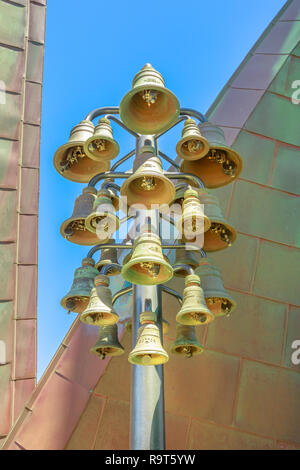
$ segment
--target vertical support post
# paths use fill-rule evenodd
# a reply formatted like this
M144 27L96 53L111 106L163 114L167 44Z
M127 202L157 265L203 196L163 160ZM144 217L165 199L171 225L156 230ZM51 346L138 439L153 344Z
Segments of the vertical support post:
M132 365L131 402L131 420L130 441L132 450L165 450L165 424L164 401L164 378L163 365L151 366ZM157 321L157 325L160 331L161 340L163 343L162 326L162 291L160 286L147 286L133 285L133 307L132 330L132 348L136 345L138 329L140 325L139 318L141 313L145 311L145 304L147 299L151 300L152 311L156 313ZM157 146L153 136L141 136L137 139L136 146L136 155L140 152L145 144L153 146L157 150ZM158 234L160 234L160 219L158 210L146 211L151 218L151 224L155 227ZM138 220L140 214L137 213Z

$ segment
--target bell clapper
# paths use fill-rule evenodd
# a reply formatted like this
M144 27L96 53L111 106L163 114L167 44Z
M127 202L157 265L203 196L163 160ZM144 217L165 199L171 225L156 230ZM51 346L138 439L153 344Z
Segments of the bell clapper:
M185 149L192 153L194 153L200 150L202 146L202 144L199 140L193 139L184 143L183 146Z
M152 90L144 90L141 94L143 99L147 104L148 108L149 107L157 101L157 98L158 94L156 91Z
M231 230L229 230L221 224L216 223L212 223L210 229L210 230L218 235L222 241L226 242L229 245L227 246L231 246L232 242L232 235L230 231Z
M92 144L95 149L100 152L105 150L106 148L106 143L104 139L98 139L94 141L93 142Z
M141 268L145 270L149 273L151 277L157 277L159 273L160 269L160 265L155 263L149 262L144 262L140 263Z
M141 181L140 186L143 190L147 191L151 191L155 189L156 185L156 182L154 177L148 177L144 176Z

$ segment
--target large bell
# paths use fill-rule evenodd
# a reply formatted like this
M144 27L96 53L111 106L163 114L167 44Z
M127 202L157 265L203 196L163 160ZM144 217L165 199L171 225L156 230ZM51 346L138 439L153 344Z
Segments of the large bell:
M195 355L202 353L204 349L198 341L196 337L195 330L195 326L178 324L176 326L176 339L171 346L171 353L184 356L190 358Z
M99 243L97 235L91 232L86 229L85 222L87 217L92 211L97 192L95 188L91 187L87 187L83 189L83 190L81 195L76 199L72 216L63 222L60 228L60 232L64 238L73 243L80 245L94 245Z
M171 279L173 275L173 268L163 255L162 250L160 237L150 231L146 231L139 236L134 242L133 248L131 256L127 256L124 261L123 267L121 273L124 279L134 284L143 285L155 285L164 283Z
M183 292L183 302L181 308L176 317L176 321L184 325L204 325L209 323L214 320L214 315L208 308L205 301L204 292L200 284L200 280L199 276L195 274L191 274L186 276L185 281L185 288Z
M169 330L169 326L170 326L169 322L163 318L162 319L162 327L163 335L167 334ZM126 330L128 333L132 333L132 320L130 317L126 323L125 328L126 326Z
M177 230L178 229L179 233L183 235L186 239L190 240L196 237L201 235L209 229L210 225L210 221L208 217L204 214L204 211L196 190L192 188L189 189L184 192L184 198L182 206L182 216L177 220L176 225Z
M169 90L165 88L162 75L151 66L151 64L146 64L135 76L132 83L132 90L125 95L120 104L120 116L125 125L130 129L142 134L156 134L168 129L176 121L180 111L180 105L175 95Z
M181 265L187 265L194 269L198 266L198 261L193 253L193 250L177 249L176 250L176 256L175 260L174 267ZM174 275L180 277L185 277L186 275L186 270L183 268L175 271L174 270ZM185 243L185 239L181 239L181 243Z
M199 266L195 271L200 277L207 305L211 312L216 316L230 315L236 307L236 302L224 288L220 270L212 262L209 258L200 258Z
M206 156L196 161L188 161L184 160L181 165L181 171L194 174L202 179L206 187L211 188L217 188L228 184L238 177L242 170L243 164L240 155L226 144L224 133L222 129L208 122L199 125L202 136L208 140L210 149Z
M100 271L104 267L111 264L118 264L117 251L118 250L114 247L110 247L112 248L103 248L101 251L100 260L96 263L95 267ZM118 268L112 266L109 271L105 272L107 276L114 276L120 274L120 272ZM108 242L109 245L114 245L116 240L112 239L111 238Z
M168 361L169 357L167 353L163 348L161 342L159 329L155 323L156 318L155 314L151 312L140 314L140 322L142 325L138 331L137 342L135 348L130 353L128 359L130 363L137 365L157 365L166 363Z
M84 150L87 156L94 160L99 161L105 161L114 159L119 153L119 146L117 142L113 139L113 132L111 127L110 122L107 118L100 118L94 132L93 136L86 141L84 145Z
M92 122L87 120L84 120L72 129L68 143L65 144L58 148L54 156L54 165L57 171L64 177L72 181L83 183L88 183L92 177L99 173L108 171L110 167L110 162L96 161L89 158L85 153L83 148L85 141L93 135L94 130L94 126Z
M199 190L198 192L201 203L204 204L206 216L210 219L211 223L209 230L205 232L203 249L208 252L213 251L217 251L222 250L230 246L235 241L236 237L236 231L224 218L220 207L218 203L218 199L211 194L203 190Z
M108 276L100 274L98 274L95 278L94 282L95 286L91 291L91 295L89 303L87 307L80 316L80 320L85 323L92 325L102 326L105 325L110 325L118 322L119 318L117 314L113 309L112 302L112 293L109 287L110 280Z
M116 324L111 324L113 325L108 325L99 327L99 336L96 344L89 350L93 353L97 355L102 359L105 359L106 356L118 356L124 354L124 349L119 342L118 337L118 329Z
M85 225L88 231L89 231L97 235L97 243L104 243L108 241L116 230L118 230L120 224L119 219L116 214L116 211L111 199L110 192L106 189L100 189L94 202L93 210L88 216L85 221Z
M170 204L175 196L175 189L174 185L163 173L161 161L157 156L149 152L142 153L136 157L133 167L133 173L123 184L120 191L121 196L127 197L127 204L129 207L135 204L142 204L149 210L153 204L163 205L161 204Z
M185 160L197 160L203 157L208 153L209 149L209 144L206 139L202 136L200 131L193 119L187 119L184 124L184 127L182 131L182 137L179 141L176 146L176 151L178 156Z
M74 275L74 280L71 288L69 292L62 299L60 303L63 308L70 311L77 313L82 313L86 308L89 302L91 291L94 285L94 281L95 277L99 274L98 270L94 267L95 263L92 258L85 258L82 262L82 267L76 269Z

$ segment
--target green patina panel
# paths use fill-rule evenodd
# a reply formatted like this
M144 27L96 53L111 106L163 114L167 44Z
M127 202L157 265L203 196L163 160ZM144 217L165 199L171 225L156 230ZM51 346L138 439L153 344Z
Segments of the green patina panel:
M272 181L272 186L293 193L300 195L300 149L289 147L284 146L280 146L277 153L276 157L275 164Z
M208 336L206 346L209 348L220 350L230 354L237 354L241 356L266 362L270 362L279 365L281 361L282 347L284 336L284 326L286 305L242 293L231 291L231 294L237 302L237 307L230 318L223 317L218 319L210 324L208 330Z
M0 245L0 300L10 300L14 298L14 284L15 264L14 266L15 258L15 245L9 244Z
M219 188L210 190L210 191L213 195L217 197L219 204L220 207L225 218L226 216L227 210L229 203L231 193L233 189L233 188L232 184Z
M254 272L255 261L258 243L257 239L238 233L236 241L232 245L232 246L224 250L214 253L207 253L214 261L217 266L221 269L224 284L228 287L240 289L244 291L250 291L251 282ZM234 266L232 265L234 259L235 261Z
M300 269L300 250L268 242L262 241L260 249L253 291L253 293L281 301L296 305L300 305L300 293L299 289Z
M5 88L8 91L21 92L22 88L25 53L23 51L19 51L6 47L0 46L0 80L4 82Z
M299 403L300 389L300 374L290 370L267 365L255 362L245 361L243 365L240 382L239 393L235 422L237 426L248 431L300 444L300 437L299 433L300 423Z
M298 44L292 52L293 55L300 57L300 40Z
M15 188L17 187L18 173L19 147L19 142L0 139L0 186L4 187Z
M22 108L22 96L8 93L5 93L5 105L0 105L0 136L5 138L12 139L18 139L20 130L20 123Z
M242 156L243 162L243 170L240 177L263 184L268 184L275 148L275 142L271 140L251 134L242 130L238 136L233 146L234 149Z
M12 302L0 302L0 341L3 341L5 344L5 362L7 363L11 361L12 357L11 357L13 352L12 347L12 342L13 338L12 331L12 321L13 315ZM2 359L0 356L0 362Z
M12 45L20 48L24 48L24 43L26 24L26 8L22 6L19 6L1 1L0 4L0 43Z
M0 190L0 219L2 222L0 225L0 241L2 242L15 241L17 236L17 210L17 191L5 190Z
M29 41L28 46L27 71L27 79L35 82L42 83L43 63L44 49L44 45L34 43Z
M246 123L245 128L256 133L264 135L281 141L287 143L300 146L300 134L299 130L300 106L294 104L289 100L283 97L267 92L260 101L252 114Z
M229 219L232 224L241 232L253 235L289 245L300 246L300 197L291 195L272 189L266 187L262 187L252 183L244 181L237 181L235 187L233 201Z
M283 66L270 86L268 90L275 93L283 95L291 99L295 90L292 86L295 80L300 80L300 58L290 56Z

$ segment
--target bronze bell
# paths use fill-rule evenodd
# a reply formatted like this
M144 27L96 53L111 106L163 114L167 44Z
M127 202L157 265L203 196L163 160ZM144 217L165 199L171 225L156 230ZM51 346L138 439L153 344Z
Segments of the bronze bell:
M195 355L202 353L204 349L198 341L196 337L195 326L178 324L176 326L176 339L171 346L171 353L184 356L190 358Z
M200 277L196 274L186 275L185 282L185 288L183 292L183 302L181 308L176 317L176 321L184 325L204 325L209 323L214 320L214 315L208 308L205 301L204 292L200 284Z
M100 272L103 267L113 263L118 264L117 253L117 249L113 247L111 248L103 248L101 251L101 255L99 260L96 264L95 266ZM114 276L120 274L120 270L114 267L111 267L109 271L105 272L107 276ZM116 244L114 239L109 239L108 244L112 245Z
M169 330L169 326L170 326L169 322L163 318L162 319L162 327L163 335L167 334ZM128 333L132 333L132 320L130 317L126 323L125 328L126 326L126 330Z
M57 171L64 177L72 181L83 183L88 183L92 177L99 173L104 172L109 170L110 166L110 162L94 161L86 155L83 148L85 141L93 135L94 130L94 126L92 122L87 120L84 120L72 129L68 143L65 144L58 148L54 156L54 165Z
M116 230L118 230L120 224L119 219L116 214L116 211L112 203L109 190L104 189L100 189L97 194L97 198L95 199L93 207L93 211L88 215L85 221L85 225L88 231L89 231L97 235L97 243L106 243L111 237Z
M105 161L114 159L119 153L119 146L117 142L113 139L113 132L111 127L110 122L107 118L101 118L95 128L94 133L84 144L84 150L87 156L92 159L98 161Z
M60 228L60 232L64 238L73 243L80 245L95 245L99 243L97 235L87 230L85 226L85 222L87 217L92 211L97 192L95 188L91 187L87 187L83 189L83 190L81 195L76 199L72 216L63 222Z
M149 210L153 204L163 205L161 204L168 204L175 198L175 188L173 183L164 175L161 161L157 156L150 152L146 152L138 155L134 162L133 169L133 173L123 184L120 191L121 196L127 197L127 204L129 207L135 204L142 204Z
M224 288L220 270L212 262L209 258L201 258L199 262L199 266L195 271L200 277L207 305L211 312L216 316L222 316L224 315L229 316L236 307L236 302Z
M96 344L89 350L93 353L97 355L102 359L105 359L106 356L118 356L124 354L124 349L119 342L118 337L118 329L116 324L111 324L113 325L108 325L99 327L99 336Z
M190 240L202 234L208 230L210 226L210 220L205 214L196 190L192 188L189 189L184 192L184 198L182 208L182 216L178 219L176 223L176 227L181 234L187 239Z
M203 157L208 153L209 149L209 144L206 139L202 136L200 131L193 119L187 119L184 124L184 127L182 131L182 137L179 141L176 146L176 151L178 156L185 160L197 160Z
M153 68L150 64L146 64L135 76L132 83L132 89L125 95L120 104L120 116L125 125L130 129L142 134L156 134L168 129L176 121L180 111L180 105L175 95L169 90L165 88L163 78L160 73Z
M184 172L191 173L201 178L207 188L217 188L228 184L238 177L242 170L243 164L240 155L226 144L224 132L221 128L208 122L199 125L202 136L206 138L209 143L210 149L206 156L196 161L188 161L184 160L181 165L181 171Z
M105 325L110 325L118 322L119 318L117 314L113 309L112 304L112 293L109 287L110 280L108 276L100 274L98 274L95 278L94 282L95 286L92 290L90 299L89 303L87 307L80 316L80 320L85 323L92 325L102 326Z
M95 263L92 258L86 258L82 260L82 267L76 269L74 275L74 280L71 288L69 292L62 299L60 303L63 308L70 311L77 313L82 313L86 308L89 302L91 291L94 285L94 281L95 277L99 274L98 270L94 267Z
M219 206L217 198L208 192L204 190L198 190L199 197L201 202L205 207L205 212L206 216L210 219L211 223L209 230L205 232L203 249L208 252L213 251L217 251L222 250L232 245L232 244L236 239L236 231L224 218L220 207Z
M160 336L159 329L155 323L156 319L156 315L151 312L147 312L140 315L140 322L142 326L139 328L136 346L130 353L128 359L130 363L137 365L145 365L143 366L164 364L168 361L169 357L167 353L162 346Z
M124 279L134 284L143 285L155 285L164 283L171 279L173 275L173 268L163 255L162 250L160 237L146 228L144 228L141 235L134 241L133 249L131 254L125 257L121 273Z
M175 267L179 265L187 265L194 269L198 266L198 261L195 256L193 252L193 250L189 249L190 250L180 249L176 249L176 256L174 266ZM185 277L186 275L186 271L185 269L182 269L174 271L174 275L180 277ZM181 239L181 244L185 243L186 239Z

